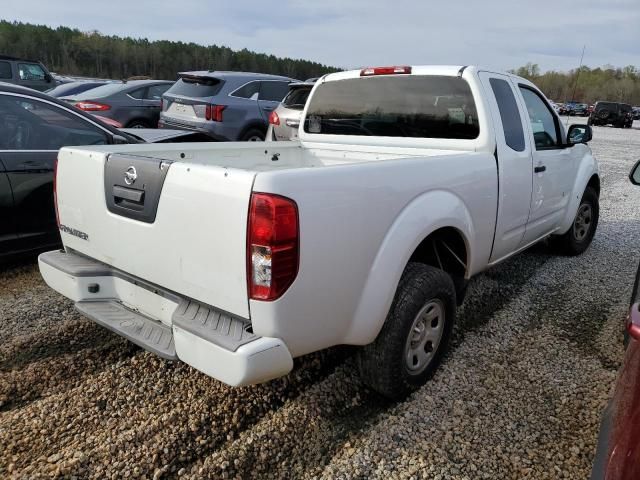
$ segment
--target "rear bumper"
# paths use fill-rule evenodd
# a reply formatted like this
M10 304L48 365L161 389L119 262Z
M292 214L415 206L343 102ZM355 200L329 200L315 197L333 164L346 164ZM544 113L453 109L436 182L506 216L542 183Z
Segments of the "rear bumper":
M175 129L204 133L219 141L231 141L235 140L226 131L215 127L220 127L214 122L208 122L207 126L205 127L193 122L180 121L165 117L162 114L160 119L158 122L158 128Z
M78 254L52 250L39 256L39 269L46 283L52 288L76 303L76 308L85 316L148 350L168 359L179 359L204 373L232 386L240 386L264 382L285 375L292 369L293 361L289 350L281 339L258 336L252 333L250 322L180 296L101 263Z

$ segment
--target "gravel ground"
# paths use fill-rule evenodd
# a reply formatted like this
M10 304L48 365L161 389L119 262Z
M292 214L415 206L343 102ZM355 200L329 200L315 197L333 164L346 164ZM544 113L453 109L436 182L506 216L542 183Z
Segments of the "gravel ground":
M625 179L634 161L640 157L640 131L596 127L591 148L600 161L603 179L600 226L592 247L580 258L554 257L541 245L473 279L461 311L451 350L433 380L402 403L387 403L358 383L352 349L338 348L299 359L291 375L260 386L232 389L182 364L160 360L79 316L67 301L44 285L33 261L5 267L0 276L0 478L65 477L88 478L431 478L436 479L517 478L587 478L592 464L600 413L607 401L623 355L622 330L634 274L640 255L636 243L640 233L640 194Z

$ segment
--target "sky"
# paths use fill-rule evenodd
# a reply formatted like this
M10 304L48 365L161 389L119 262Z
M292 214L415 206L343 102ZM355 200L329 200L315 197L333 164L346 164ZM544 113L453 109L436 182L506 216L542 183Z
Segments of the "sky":
M244 0L107 0L1 0L0 18L53 26L63 25L86 31L97 30L104 34L222 45L280 56L306 59L341 68L398 64L432 64L477 65L504 70L518 67L530 62L539 64L542 70L568 70L579 65L582 48L586 46L584 64L593 67L609 64L619 67L630 65L640 66L640 0L485 0L481 2L472 0L391 0L276 0L271 2Z

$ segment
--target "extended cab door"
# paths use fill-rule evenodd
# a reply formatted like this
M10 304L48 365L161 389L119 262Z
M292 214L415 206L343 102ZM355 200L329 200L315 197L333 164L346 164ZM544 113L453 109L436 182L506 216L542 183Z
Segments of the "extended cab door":
M521 112L516 99L518 92L507 76L488 72L480 72L480 79L485 90L496 134L496 164L499 183L499 195L495 236L490 262L497 261L515 251L520 245L524 235L529 215L532 186L532 172L531 143L527 130L525 134Z
M522 244L524 246L554 232L560 224L568 206L576 172L575 159L571 148L566 147L564 138L565 134L558 117L539 91L528 85L519 84L520 100L523 109L527 134L533 145L532 154L533 164L532 192L529 218Z

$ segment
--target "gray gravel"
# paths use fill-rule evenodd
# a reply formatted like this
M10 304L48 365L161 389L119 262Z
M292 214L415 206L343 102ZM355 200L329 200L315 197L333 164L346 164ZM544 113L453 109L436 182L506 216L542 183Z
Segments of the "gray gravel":
M44 286L34 263L28 262L0 271L0 477L31 478L58 476L85 478L411 478L456 479L497 478L587 478L591 467L601 410L607 401L621 361L623 323L639 254L637 246L640 230L640 193L625 178L640 153L640 131L596 127L592 147L601 164L603 183L600 226L591 249L578 259L550 256L543 244L473 279L454 334L453 348L430 383L401 403L389 404L359 384L351 348L339 348L299 359L291 375L261 386L231 389L183 364L162 361L77 315L66 300Z

